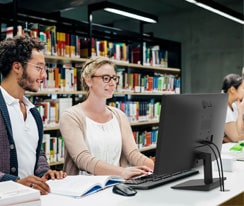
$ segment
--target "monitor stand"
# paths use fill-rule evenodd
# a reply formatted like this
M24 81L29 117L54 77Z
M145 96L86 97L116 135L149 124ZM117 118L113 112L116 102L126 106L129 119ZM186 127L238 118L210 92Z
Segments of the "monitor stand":
M220 179L223 183L224 181L220 178L213 178L212 175L212 163L211 154L209 153L199 152L197 155L198 159L202 159L203 160L204 174L204 179L195 179L187 181L177 185L170 187L174 189L191 190L204 191L208 191L220 186Z

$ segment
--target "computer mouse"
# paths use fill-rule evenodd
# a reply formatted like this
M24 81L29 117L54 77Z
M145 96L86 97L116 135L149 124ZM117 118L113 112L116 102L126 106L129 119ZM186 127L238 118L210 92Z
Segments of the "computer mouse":
M122 183L120 184L114 185L113 188L113 193L125 196L132 196L136 195L137 191L133 188L128 185Z

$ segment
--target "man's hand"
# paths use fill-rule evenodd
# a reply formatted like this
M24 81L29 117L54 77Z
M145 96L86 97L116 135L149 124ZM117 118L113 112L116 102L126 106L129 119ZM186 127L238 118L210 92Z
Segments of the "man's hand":
M49 187L47 183L46 185L46 180L44 178L40 178L36 176L32 175L25 178L19 179L18 178L17 182L31 188L36 189L40 191L41 195L45 195L49 193L50 192L50 188Z
M43 178L40 178L36 176L32 175L25 178L19 179L16 181L19 183L32 188L40 191L41 195L45 195L49 193L50 191L50 189L47 183L45 182L49 179L61 179L67 176L66 172L53 170L49 170L41 177Z

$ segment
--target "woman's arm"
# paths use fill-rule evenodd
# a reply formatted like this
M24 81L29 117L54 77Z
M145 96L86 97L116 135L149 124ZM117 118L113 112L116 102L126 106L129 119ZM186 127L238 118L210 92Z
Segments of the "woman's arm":
M225 127L224 132L225 130L225 135L227 136L230 141L235 142L244 139L244 123L243 119L244 105L244 101L238 101L234 103L232 108L228 107L227 110L226 120Z
M240 141L240 140L244 140L244 135L243 133L239 133L238 131L238 127L237 122L227 122L229 123L225 123L225 133L229 139L233 142Z
M136 144L131 127L130 122L129 124L128 118L123 112L119 110L113 109L118 119L120 125L122 138L122 155L121 160L125 162L126 161L128 161L130 165L137 166L141 166L143 165L149 167L152 171L154 168L154 164L153 160L149 158L140 152ZM126 165L121 165L124 166Z

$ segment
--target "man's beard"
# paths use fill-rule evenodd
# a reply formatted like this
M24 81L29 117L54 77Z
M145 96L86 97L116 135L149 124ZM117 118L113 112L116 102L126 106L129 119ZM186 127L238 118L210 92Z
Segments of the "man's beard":
M33 92L37 92L37 90L33 88L32 87L32 86L35 82L35 80L31 79L25 71L24 71L21 78L19 80L18 78L18 83L20 87L27 91Z

